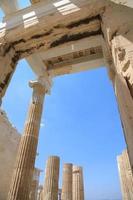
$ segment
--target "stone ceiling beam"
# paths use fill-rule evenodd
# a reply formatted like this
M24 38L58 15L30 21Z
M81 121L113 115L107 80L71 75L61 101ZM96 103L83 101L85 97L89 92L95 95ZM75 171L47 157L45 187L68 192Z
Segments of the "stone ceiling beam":
M88 70L97 68L105 66L105 62L103 58L98 58L94 60L93 60L80 63L76 64L72 64L72 65L65 67L55 69L57 70L52 69L48 70L49 75L53 76L57 76L65 74L70 74L79 72L83 71L87 71Z
M103 44L102 40L103 40L101 35L96 35L98 36L94 36L87 38L85 38L80 40L67 43L67 45L63 45L50 49L46 50L48 51L41 52L39 53L40 57L44 60L49 59L53 57L56 57L70 53L73 53L77 51L81 51L87 49L99 46L102 46Z
M99 36L95 36L93 37L87 38L77 41L68 43L67 45L63 45L59 47L53 48L46 51L31 55L32 56L27 57L27 60L34 72L39 76L43 74L46 74L46 71L47 67L45 63L45 59L46 61L52 59L54 58L52 57L59 57L63 55L69 54L73 55L73 53L79 51L83 51L90 48L101 46L102 49L102 38L99 34ZM90 68L90 64L92 64L92 62L90 62L90 60L87 62L86 63L84 59L78 64L77 65L78 59L76 63L77 64L71 63L72 67L74 64L74 70L70 70L73 74L75 70L79 70L79 68L78 68L81 64L82 63L86 64L91 63L87 66L86 65L83 67L83 71L85 67L85 69L89 69ZM51 71L53 75L53 76L58 74L57 72L53 73L52 69ZM96 56L95 58L91 58L91 60L96 59ZM102 60L103 65L104 63L103 59L99 59ZM68 70L70 68L70 63L68 68L67 66ZM102 55L99 57L101 58L104 56ZM80 66L80 70L82 71L82 69ZM66 64L64 67L66 68ZM101 61L100 62L101 64ZM63 71L62 72L63 74Z
M25 57L41 49L46 50L71 41L75 41L93 35L97 35L101 33L100 26L100 20L98 15L92 17L90 11L90 6L85 4L86 1L81 1L80 4L81 6L79 11L71 14L71 15L64 16L60 13L54 8L53 4L49 4L42 9L42 5L37 7L32 7L29 9L24 9L24 11L19 11L12 17L3 24L0 29L0 41L2 45L6 45L7 41L10 46L8 49L9 51L12 46L14 48L21 58ZM81 17L81 12L82 14L82 20Z
M70 43L74 41L78 41L83 38L88 38L93 35L99 35L101 32L100 25L99 12L103 9L103 4L96 3L93 5L94 10L90 7L92 6L91 1L81 0L82 1L74 0L70 2L72 2L79 6L80 10L69 15L62 15L53 4L44 2L38 3L34 6L18 11L9 18L1 25L0 30L0 57L1 63L0 86L0 97L4 96L4 94L14 72L18 61L21 59L40 51L46 51L55 47L65 45ZM97 16L91 16L95 13ZM97 11L93 13L93 10Z

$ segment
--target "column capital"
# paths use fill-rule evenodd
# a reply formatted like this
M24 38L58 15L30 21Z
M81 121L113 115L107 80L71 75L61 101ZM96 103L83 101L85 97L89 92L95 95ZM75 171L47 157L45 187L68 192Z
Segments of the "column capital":
M45 93L46 92L46 88L45 87L41 82L37 80L35 80L31 81L33 80L29 81L29 85L32 89L33 87L33 90L36 90L40 92L41 93Z
M50 90L52 85L52 81L51 77L45 78L47 77L41 76L36 79L38 80L32 80L29 82L29 86L34 89L36 89L42 93L50 93Z

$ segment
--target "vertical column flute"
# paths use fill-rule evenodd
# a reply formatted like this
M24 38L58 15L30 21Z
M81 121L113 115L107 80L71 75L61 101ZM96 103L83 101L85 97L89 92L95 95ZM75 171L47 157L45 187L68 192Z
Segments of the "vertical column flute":
M31 101L30 105L27 119L25 125L24 132L21 139L18 153L16 163L12 180L11 186L8 197L8 200L28 200L29 198L30 187L34 169L35 160L37 149L38 140L39 132L40 125L43 107L44 96L46 92L46 90L44 86L38 81L34 81L30 82L30 87L33 88L33 92Z

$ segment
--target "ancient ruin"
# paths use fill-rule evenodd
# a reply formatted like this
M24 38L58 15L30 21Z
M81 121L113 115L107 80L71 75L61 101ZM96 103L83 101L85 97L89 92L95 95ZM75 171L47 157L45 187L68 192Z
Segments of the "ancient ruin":
M33 92L31 104L29 109L28 118L25 125L24 134L22 135L18 151L15 167L12 180L11 187L9 192L8 199L12 200L25 199L29 199L30 190L31 186L34 169L38 140L39 131L41 119L42 110L44 95L46 91L46 90L39 81L33 81L35 82L30 82L30 86L33 88Z
M60 158L57 156L50 156L47 161L46 165L45 174L45 179L43 189L39 200L84 200L84 184L83 171L82 167L74 165L70 163L65 163L63 167L63 174L62 187L63 188L59 189L59 174L60 162Z
M63 175L62 188L62 192L61 199L64 200L72 200L72 189L73 175L72 176L73 170L72 172L73 165L71 164L66 163L65 165L64 163L63 171Z
M49 93L52 87L52 78L61 75L74 73L102 66L107 66L109 77L112 82L116 96L120 113L121 120L128 151L132 171L133 169L133 0L62 0L58 1L44 0L31 0L31 6L23 9L19 9L17 0L0 0L0 6L5 14L3 21L0 25L0 95L1 103L3 98L20 59L25 58L33 69L37 76L37 80L30 84L33 89L32 101L29 109L29 113L19 147L18 153L9 194L7 200L28 200L35 162L36 152L39 136L39 129L42 111L44 95ZM16 149L20 137L17 135ZM3 183L6 185L6 179ZM11 162L14 162L15 157ZM0 123L3 124L2 119Z
M82 167L76 166L74 164L73 169L73 183L72 187L73 189L72 196L73 200L84 200L84 189L83 176L83 172Z
M46 165L45 178L44 186L43 188L42 199L47 200L58 200L58 188L59 174L59 170L60 158L56 156L50 156L48 160Z

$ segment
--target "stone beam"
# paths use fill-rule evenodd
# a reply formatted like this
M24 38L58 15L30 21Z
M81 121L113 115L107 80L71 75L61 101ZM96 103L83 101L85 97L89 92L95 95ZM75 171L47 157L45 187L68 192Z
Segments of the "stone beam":
M82 39L78 41L71 42L66 45L61 46L50 49L46 51L40 52L36 54L30 55L32 56L27 57L27 60L34 72L39 76L43 74L46 74L44 70L49 69L48 73L52 76L62 75L66 73L73 73L78 71L82 71L101 66L105 66L105 64L102 53L102 45L103 47L102 40L102 36L93 36L88 38ZM77 52L83 52L90 49L90 51L93 49L99 49L98 53L101 53L99 54L95 54L88 56L82 56L78 58L76 58L72 60L73 55ZM48 62L54 61L52 60L54 59L62 57L67 56L68 61L62 62L61 61L57 63L57 69L54 68L56 68L56 64L55 62L53 67Z
M38 21L38 25L41 27L40 31L37 25L35 25L29 28L24 28L24 23L21 28L17 31L17 29L13 27L12 26L13 30L8 32L7 34L1 33L4 36L0 37L0 42L2 43L2 47L7 51L7 49L5 49L5 45L9 45L8 50L9 52L10 48L14 48L19 58L23 58L40 51L45 51L59 46L64 45L64 46L72 42L80 40L84 38L88 38L91 36L101 35L101 32L99 16L89 18L85 17L84 16L82 20L88 20L88 23L82 21L80 26L76 24L80 19L75 20L75 24L71 25L72 24L70 20L65 24L64 23L64 17L62 17L62 21L56 23L56 20L59 18L56 16L52 17L47 17L50 19L45 18L42 23ZM47 23L43 24L45 20L50 21ZM55 20L54 24L50 24L54 22ZM77 16L72 16L75 17Z
M119 4L133 8L133 1L131 0L110 0L113 1L115 3Z
M58 68L58 66L56 69L52 69L48 70L48 73L52 76L58 76L64 74L68 74L77 73L82 71L86 71L92 69L94 69L100 67L105 66L105 63L103 58L97 58L97 59L89 61L79 63L75 64L68 65L67 67L62 67Z
M103 4L97 2L95 5L90 4L91 1L82 0L80 1L75 0L70 2L78 7L78 11L71 13L68 15L62 13L56 4L45 2L38 3L30 7L16 12L13 16L9 18L1 25L0 30L0 56L2 73L0 75L0 97L2 98L4 95L7 87L15 70L16 65L18 60L22 58L26 57L40 51L46 51L53 48L71 43L74 41L78 41L81 39L101 34L101 30L99 13L103 11ZM8 64L7 61L7 56L8 58ZM12 51L14 53L12 56Z

